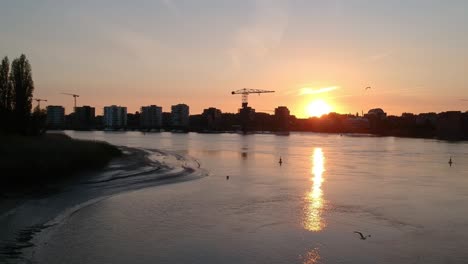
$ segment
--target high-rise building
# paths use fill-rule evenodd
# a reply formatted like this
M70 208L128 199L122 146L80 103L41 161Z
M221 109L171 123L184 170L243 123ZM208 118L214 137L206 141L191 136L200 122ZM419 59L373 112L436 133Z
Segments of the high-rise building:
M95 109L94 107L86 106L82 106L80 107L76 107L75 110L73 124L73 128L76 129L90 129L94 128L95 122Z
M189 106L185 104L180 104L176 105L171 106L171 123L173 128L186 129L188 128L189 124Z
M202 114L203 120L203 124L205 127L205 129L216 130L219 128L221 119L222 111L216 108L211 107L209 108L204 110Z
M104 107L104 117L103 119L105 128L110 129L118 129L125 128L127 124L127 109L128 108L119 106L113 105L112 106L108 106Z
M149 106L143 106L141 107L140 120L140 127L144 129L148 129L161 128L162 126L162 107L156 106L157 105L153 105Z
M285 106L280 106L275 109L275 118L277 129L280 131L289 131L289 125L290 113L289 109Z
M65 110L63 106L62 106L51 105L47 106L47 113L46 122L48 127L52 129L63 129L65 124Z
M247 102L242 104L243 107L239 109L239 116L241 125L241 129L244 134L245 134L252 130L253 128L254 123L255 115L256 114L255 109L252 108L247 106Z

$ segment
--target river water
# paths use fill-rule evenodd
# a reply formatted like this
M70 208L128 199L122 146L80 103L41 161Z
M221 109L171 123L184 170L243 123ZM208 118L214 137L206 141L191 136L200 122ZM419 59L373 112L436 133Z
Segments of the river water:
M84 207L68 217L59 225L49 230L37 241L32 260L38 263L468 263L468 144L432 140L383 137L362 137L307 133L293 133L289 136L220 134L188 134L120 132L67 132L72 138L104 140L113 144L131 147L166 150L196 158L210 175L200 179L124 192ZM355 231L371 236L363 241ZM454 163L449 167L448 161L451 156Z

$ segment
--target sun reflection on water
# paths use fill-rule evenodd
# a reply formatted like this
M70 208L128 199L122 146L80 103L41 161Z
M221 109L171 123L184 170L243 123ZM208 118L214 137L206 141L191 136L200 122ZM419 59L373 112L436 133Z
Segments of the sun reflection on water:
M323 182L324 163L325 160L323 152L321 148L315 148L314 151L313 156L311 157L313 164L311 171L313 178L311 178L312 184L311 191L307 193L305 197L306 203L305 210L304 208L305 215L303 223L305 229L310 231L317 232L321 230L326 227L326 223L322 217L323 208L324 204L323 193L321 187Z
M302 257L303 263L304 264L317 264L321 262L320 259L321 259L318 248L314 248L306 253L305 256Z

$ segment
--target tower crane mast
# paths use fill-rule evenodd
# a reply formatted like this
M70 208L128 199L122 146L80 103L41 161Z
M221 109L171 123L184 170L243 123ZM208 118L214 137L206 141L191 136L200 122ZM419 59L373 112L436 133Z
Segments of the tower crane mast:
M61 94L73 96L74 98L74 109L76 109L76 98L80 96L78 94L64 93L63 93Z

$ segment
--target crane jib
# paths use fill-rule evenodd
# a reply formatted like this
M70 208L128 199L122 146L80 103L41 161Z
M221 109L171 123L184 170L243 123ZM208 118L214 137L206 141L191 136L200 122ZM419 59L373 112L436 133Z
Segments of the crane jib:
M248 100L247 98L249 94L254 93L258 94L259 95L262 93L272 93L276 91L267 90L253 89L244 88L236 91L232 91L231 94L241 94L242 96L242 107L247 107Z

